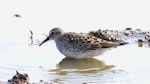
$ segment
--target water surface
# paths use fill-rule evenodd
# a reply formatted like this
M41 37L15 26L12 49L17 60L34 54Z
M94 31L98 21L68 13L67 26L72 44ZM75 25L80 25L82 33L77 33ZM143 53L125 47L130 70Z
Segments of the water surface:
M122 46L118 46L117 48L113 48L103 54L93 58L76 60L78 59L68 59L66 58L61 54L59 52L56 48L54 42L50 42L40 47L37 45L31 45L23 43L8 43L1 45L0 52L0 81L5 82L9 79L11 79L15 72L17 70L22 73L27 73L29 74L30 82L33 83L39 83L41 79L45 82L55 83L57 84L61 83L70 84L70 83L75 84L87 83L88 84L94 83L99 84L99 83L104 84L139 84L143 83L144 84L148 84L150 83L149 79L150 75L150 68L149 64L150 64L149 58L150 60L149 53L149 47L138 47L138 44L129 44Z

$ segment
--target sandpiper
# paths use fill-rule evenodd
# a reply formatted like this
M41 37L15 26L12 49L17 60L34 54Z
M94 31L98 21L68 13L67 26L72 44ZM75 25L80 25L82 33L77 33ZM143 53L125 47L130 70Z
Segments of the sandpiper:
M64 32L63 29L59 28L52 28L54 29L50 30L49 35L39 46L41 46L41 45L49 40L54 40L56 44L57 49L64 55L67 57L69 57L77 59L88 58L93 57L99 55L105 51L111 49L109 48L115 47L119 45L118 43L112 42L97 38L94 36L85 34L81 34L73 32Z

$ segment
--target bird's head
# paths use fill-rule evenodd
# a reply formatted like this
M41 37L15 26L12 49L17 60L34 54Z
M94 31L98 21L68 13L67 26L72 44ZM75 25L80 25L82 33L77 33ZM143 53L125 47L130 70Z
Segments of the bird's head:
M39 46L40 46L49 40L54 40L54 41L60 36L63 34L63 30L60 28L55 28L51 29L47 38L43 41L41 43Z

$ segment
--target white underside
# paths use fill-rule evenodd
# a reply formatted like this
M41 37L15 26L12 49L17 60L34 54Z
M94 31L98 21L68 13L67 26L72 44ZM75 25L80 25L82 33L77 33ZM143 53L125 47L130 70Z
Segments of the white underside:
M110 50L110 48L103 48L96 50L92 50L88 52L83 53L79 53L73 52L75 53L69 52L64 51L66 52L60 52L63 54L68 57L75 58L76 59L89 58L99 55L108 50Z

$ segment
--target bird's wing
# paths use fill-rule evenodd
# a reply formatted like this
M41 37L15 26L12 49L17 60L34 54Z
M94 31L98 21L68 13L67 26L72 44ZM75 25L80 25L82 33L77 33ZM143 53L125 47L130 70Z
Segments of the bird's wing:
M88 35L83 36L81 37L84 42L85 40L85 45L89 47L86 48L93 50L95 50L99 48L107 48L114 47L120 45L117 43L108 41L101 39L98 38L94 36Z
M103 42L100 42L100 43L102 46L102 48L106 48L115 47L119 45L119 43L107 41Z
M117 46L117 44L113 42L108 41L100 39L94 36L90 35L86 35L74 33L69 33L68 35L70 39L68 39L69 43L68 41L69 44L67 45L71 45L74 49L79 48L77 49L82 51L83 50L96 50L100 48L107 48L115 46Z

